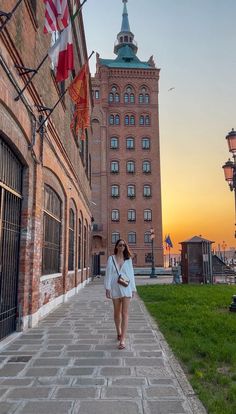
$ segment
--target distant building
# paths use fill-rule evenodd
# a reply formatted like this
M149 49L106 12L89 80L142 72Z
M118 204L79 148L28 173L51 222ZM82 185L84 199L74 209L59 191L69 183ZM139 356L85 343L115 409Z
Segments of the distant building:
M59 104L48 121L47 128L38 134L37 130L45 112L40 111L40 106L52 108L72 79L58 84L48 58L44 63L32 82L23 93L21 100L14 100L32 74L20 75L17 65L35 69L47 53L51 42L51 36L43 34L44 18L44 1L26 1L20 2L15 12L0 33L0 198L0 340L15 331L36 325L37 321L59 304L65 301L86 283L90 276L90 261L89 257L91 221L91 172L90 141L88 135L83 143L79 137L71 133L70 128L73 106L67 94ZM74 21L73 33L76 73L87 58L86 43L81 13ZM0 1L0 11L10 12L17 2L12 0ZM81 2L70 0L70 13L75 11ZM2 15L0 25L6 20Z
M138 267L150 267L152 259L150 232L151 227L155 230L154 249L155 266L163 266L163 250L162 227L160 169L159 126L158 99L158 83L160 70L156 68L152 57L147 61L140 61L137 55L138 47L130 28L126 4L128 0L124 0L123 12L121 29L117 36L117 41L114 47L115 59L103 59L97 53L97 66L95 76L92 80L94 103L94 109L92 119L92 125L94 137L92 152L92 185L93 213L94 219L92 245L94 254L103 253L102 264L106 261L108 255L113 253L115 243L120 238L124 238L131 247L134 257L134 265Z

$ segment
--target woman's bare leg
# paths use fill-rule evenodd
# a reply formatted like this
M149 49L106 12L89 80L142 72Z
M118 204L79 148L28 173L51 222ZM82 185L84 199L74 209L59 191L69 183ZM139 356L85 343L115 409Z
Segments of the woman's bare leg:
M122 306L121 311L122 315L121 326L121 343L124 344L126 337L128 326L128 315L130 300L131 299L127 297L123 297L122 299L121 297Z
M114 320L117 332L117 336L120 335L121 335L121 325L122 315L121 311L122 307L122 303L121 298L116 298L118 299L113 299L114 313Z

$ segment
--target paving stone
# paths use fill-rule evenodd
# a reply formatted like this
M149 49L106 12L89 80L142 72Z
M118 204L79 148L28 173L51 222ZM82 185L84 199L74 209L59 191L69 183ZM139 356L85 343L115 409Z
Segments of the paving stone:
M154 350L155 351L160 348L158 344L157 345L151 344L132 344L132 348L135 350L142 351Z
M158 386L149 386L148 388L144 388L144 395L148 398L152 398L171 397L178 397L179 395L179 393L176 387L165 385L160 385Z
M150 342L150 339L148 338L134 338L133 341L134 345L137 344L148 344L149 346ZM158 344L158 342L156 338L153 338L151 341L153 342L151 343L155 345L155 343Z
M25 364L15 364L11 363L13 364L5 364L0 370L0 377L14 377L18 374L25 368Z
M119 359L105 358L101 359L91 358L87 358L85 359L76 359L74 363L75 366L79 365L80 366L118 366L121 364L121 360Z
M118 350L117 348L117 350L109 352L110 356L113 357L134 357L135 355L135 353L130 351L122 350Z
M111 378L113 379L109 380L109 384L116 386L138 386L147 385L147 381L145 378L131 377L123 377L121 378Z
M160 385L158 384L165 385L171 385L175 383L176 382L172 379L164 378L150 378L149 380L149 384L152 385Z
M27 350L29 351L21 350L23 351L5 351L1 352L1 355L8 356L25 356L27 352L27 355L31 355L32 356L38 353L38 351L30 350L32 351Z
M65 353L70 355L67 356L79 356L81 358L104 358L105 356L105 352L99 351L70 351Z
M24 334L20 337L23 338L19 340L21 341L23 339L24 341L25 339L30 341L31 340L41 340L42 342L43 338L43 334L34 333L33 331L29 331L31 332L27 334L27 333Z
M5 402L0 402L0 414L8 414L13 413L14 409L16 406L16 404L13 404Z
M45 349L49 351L54 351L61 350L65 347L62 345L48 345Z
M78 399L94 399L99 398L100 390L96 387L74 387L70 387L62 388L58 388L52 398L65 399L75 400Z
M126 399L141 398L142 396L141 390L137 388L133 387L114 387L110 386L108 387L104 387L102 390L101 398L104 399L106 398L111 399Z
M63 376L64 377L42 377L35 379L35 381L34 385L54 385L52 386L61 385L68 385L72 382L72 378L71 377L67 377Z
M105 344L97 345L95 346L95 350L105 350L103 351L109 350L109 351L113 350L117 350L117 343L114 343L113 349L112 350L111 344Z
M144 367L137 367L135 368L137 377L138 376L162 378L168 377L169 378L174 377L174 373L167 367L163 368L164 367L146 367L142 366Z
M73 402L65 401L45 401L35 402L31 401L33 402L28 402L16 413L19 414L66 414L71 412L71 407L72 409Z
M144 400L144 410L145 414L187 414L188 411L184 410L184 406L182 401L152 401Z
M134 367L143 366L147 367L149 366L153 367L154 366L162 367L164 364L163 360L160 358L125 358L125 365L128 366L136 366Z
M1 388L0 391L0 399L8 390L8 388Z
M147 357L149 358L156 357L158 358L163 357L163 353L160 349L160 351L141 351L137 354L141 357Z
M33 351L37 352L42 349L42 345L40 344L36 345L24 345L21 347L21 351L24 351L26 353L28 351L32 352Z
M26 386L32 384L34 380L34 378L10 378L2 381L1 386L3 385L12 386Z
M116 414L141 414L142 412L141 408L139 406L136 402L126 401L118 401L120 400L112 401L98 400L96 401L81 401L78 411L76 411L76 414L111 414L109 413ZM42 413L38 413L36 414L40 414ZM24 413L27 414L29 413Z
M87 345L83 344L84 345L75 344L73 345L69 345L65 348L69 351L71 351L75 350L73 351L85 350L89 350L93 347L90 345L91 346Z
M28 387L26 388L15 388L9 392L8 397L8 399L16 400L27 399L35 399L48 398L51 392L52 392L52 388L46 387Z
M131 370L130 368L122 367L107 367L105 368L101 368L100 373L103 376L108 377L128 375L130 376L131 374Z
M8 363L12 363L14 362L19 363L23 363L28 362L31 358L32 360L32 356L29 356L24 355L20 356L17 356L11 357L8 359Z
M84 378L79 378L75 380L74 379L73 386L83 386L87 385L93 386L91 385L97 386L101 386L106 384L106 380L103 378L94 378L82 377Z
M81 376L81 375L85 376L92 375L94 372L94 368L88 367L84 367L80 368L75 367L77 368L69 368L65 370L65 375L72 376Z
M40 354L40 358L47 358L60 357L62 353L62 351L58 350L60 351L47 351L43 352Z
M52 366L67 366L70 360L69 358L38 358L33 362L33 366L47 366L45 367Z
M55 376L57 375L59 370L56 368L51 368L43 367L45 368L39 367L35 368L29 368L24 372L24 376L29 377L43 377L41 376L50 377Z

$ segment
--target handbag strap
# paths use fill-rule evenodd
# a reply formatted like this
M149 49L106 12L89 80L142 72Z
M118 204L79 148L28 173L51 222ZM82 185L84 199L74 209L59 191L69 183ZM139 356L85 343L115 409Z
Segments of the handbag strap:
M121 275L118 271L115 261L113 256L112 255L112 260L113 262L118 275L120 278ZM129 278L126 279L131 280Z
M113 256L112 255L112 260L118 275L119 276L120 276L120 272L119 274L115 261Z

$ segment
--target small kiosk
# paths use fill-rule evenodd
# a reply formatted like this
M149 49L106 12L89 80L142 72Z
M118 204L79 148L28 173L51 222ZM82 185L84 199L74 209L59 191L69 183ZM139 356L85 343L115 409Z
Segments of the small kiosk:
M182 247L181 254L182 283L212 283L212 257L211 246L214 242L203 238L199 236L195 236L180 243Z

